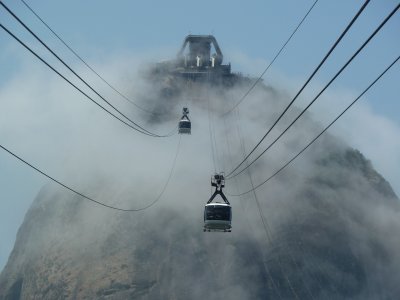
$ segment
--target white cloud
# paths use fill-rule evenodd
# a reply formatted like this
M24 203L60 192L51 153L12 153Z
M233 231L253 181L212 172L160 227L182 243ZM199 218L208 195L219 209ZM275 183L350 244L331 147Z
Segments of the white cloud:
M41 68L29 65L0 92L0 97L6 99L2 104L0 123L0 132L6 144L12 146L15 151L46 170L56 177L104 202L129 208L154 199L167 177L175 151L177 140L156 140L139 135L102 112L50 72ZM331 150L341 147L327 137L317 144L274 180L257 191L275 239L281 239L280 228L286 224L296 224L294 217L307 220L311 211L323 215L329 213L320 207L333 207L340 217L353 213L357 216L358 208L365 204L359 200L366 192L362 187L358 188L357 183L362 181L368 190L373 190L358 173L351 174L350 191L345 188L332 189L329 184L342 183L343 166L334 167L319 165L316 161ZM168 108L172 116L179 115L182 103L189 101L194 134L183 137L182 146L174 177L162 201L153 209L145 212L153 224L146 229L163 237L166 232L158 230L170 216L166 211L177 206L177 214L191 220L189 228L201 231L202 208L209 196L209 177L213 171L210 152L207 104L198 98L186 99L196 95L193 88L193 94L186 94L178 98L176 104L170 103ZM362 106L337 124L333 132L366 154L380 170L379 160L383 166L397 172L390 163L397 155L398 143L389 140L399 133L398 128L388 120L375 114L366 106ZM287 84L283 77L274 78L285 91L256 89L240 107L241 117L240 124L247 148L254 144L265 132L266 127L282 109L294 89L292 83ZM279 167L315 135L318 129L310 118L303 118L260 162L252 171L255 184L259 183ZM131 221L138 216L133 214L131 220L83 201L78 203L79 213L76 217L76 224L67 224L84 235L81 239L72 233L74 242L80 246L86 238L90 241L101 231L106 238L122 220L126 222L125 230L131 229ZM220 162L230 166L242 157L236 128L237 118L233 113L227 120L228 130L223 125L222 120L215 118L215 128ZM231 199L234 209L235 230L229 238L234 242L241 241L249 233L245 222L255 225L251 232L261 239L264 247L264 233L251 195L246 195L247 214L240 213L238 198ZM130 91L141 90L148 92L132 75L130 66L141 60L127 57L97 64L101 72L122 85L122 89ZM327 108L333 101L343 106L352 93L333 90L323 98L325 105L318 106L313 111L314 116L322 123L334 116L336 111ZM212 98L211 106L217 110L225 110L247 87L237 87L227 94L211 89L206 92ZM382 158L376 145L364 135L357 139L357 132L365 128L369 129L383 147L389 149L387 157ZM240 192L247 190L250 186L246 176L240 176L238 182L227 181L227 191ZM71 196L67 193L55 200L52 195L42 201L57 202L56 208L67 206ZM152 126L156 130L164 131L176 125L176 120ZM165 230L173 233L183 229L181 218ZM65 238L59 233L66 229L63 223L60 228L49 226L54 238ZM248 64L250 71L264 62L259 61L253 62L242 55L243 64ZM320 174L329 183L314 190L315 180ZM54 223L59 222L56 214L63 215L62 209L54 209ZM355 225L349 235L360 236L359 228ZM100 177L106 183L99 188L94 182ZM311 216L331 229L322 217ZM140 242L148 238L132 231ZM287 123L294 114L292 110L282 123ZM270 135L276 135L284 124L280 124ZM205 91L200 88L196 91L204 100ZM376 203L366 207L373 215ZM225 251L225 245L216 240L221 251ZM87 74L87 70L79 68L79 74ZM159 98L157 104L164 104L166 99ZM240 280L245 288L249 281ZM333 228L338 219L332 217ZM309 99L309 91L302 99ZM236 276L233 271L226 276ZM103 89L111 97L116 96ZM19 226L19 219L13 226ZM237 295L245 296L245 291ZM314 191L316 200L311 197ZM379 135L382 130L387 134ZM233 160L227 159L232 154ZM313 180L308 187L308 180Z

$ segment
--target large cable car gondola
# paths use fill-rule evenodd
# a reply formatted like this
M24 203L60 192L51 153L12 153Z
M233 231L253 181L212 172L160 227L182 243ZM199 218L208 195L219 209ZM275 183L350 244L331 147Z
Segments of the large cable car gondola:
M179 122L178 130L179 134L191 134L191 122L188 116L189 112L188 108L184 107L183 110L183 115Z
M222 189L225 185L225 181L223 173L215 174L211 179L211 185L215 187L215 191L205 206L204 215L204 226L203 231L225 231L231 232L232 209L230 204L223 192ZM215 202L215 203L212 202L217 195L220 195L224 202L224 203Z

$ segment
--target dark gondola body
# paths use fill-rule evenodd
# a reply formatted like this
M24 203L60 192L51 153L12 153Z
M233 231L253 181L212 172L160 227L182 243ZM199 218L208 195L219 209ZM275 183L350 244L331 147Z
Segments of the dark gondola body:
M179 122L179 126L178 130L179 134L191 134L191 123L189 119L181 119Z
M230 205L225 203L209 203L211 204L206 204L204 212L204 231L230 231L231 229L232 214L232 210Z

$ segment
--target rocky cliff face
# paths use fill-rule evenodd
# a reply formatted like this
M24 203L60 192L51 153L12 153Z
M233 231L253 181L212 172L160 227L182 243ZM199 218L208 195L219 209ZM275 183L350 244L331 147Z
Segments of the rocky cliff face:
M191 102L194 130L193 134L183 147L178 166L170 190L157 205L145 211L136 213L121 213L98 207L52 184L44 187L33 202L18 233L16 242L7 264L0 276L0 299L295 299L398 299L400 294L399 218L400 214L399 200L383 177L379 175L361 153L327 135L297 163L263 188L257 191L263 214L267 221L267 236L251 193L239 199L231 197L233 208L233 233L202 233L202 207L207 199L209 166L197 160L209 155L202 146L209 143L206 101ZM135 180L127 187L100 181L95 175L80 185L82 191L106 202L133 208L163 182L146 174L148 189L143 189ZM263 88L253 96L262 100L263 105L242 115L246 137L250 140L256 127L255 139L264 127L265 120L272 120L282 106L277 99L284 97L270 88ZM275 159L267 158L253 169L254 181L259 182L265 178L304 142L305 138L313 135L318 128L309 118L284 143L281 149L273 153ZM220 129L227 142L219 140L221 163L229 166L240 158L240 147L234 143L236 126ZM227 182L228 191L249 189L248 179L245 175L234 182ZM237 91L215 90L210 97L228 103ZM146 160L146 167L154 172L160 167ZM185 98L191 90L186 90L180 95ZM212 109L218 110L217 100Z

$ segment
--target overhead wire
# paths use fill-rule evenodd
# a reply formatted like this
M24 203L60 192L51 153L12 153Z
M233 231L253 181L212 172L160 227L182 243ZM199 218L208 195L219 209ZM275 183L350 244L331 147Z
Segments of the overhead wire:
M233 196L241 196L252 192L260 187L265 184L281 172L303 153L307 149L320 137L338 120L372 87L382 78L384 74L388 72L399 60L400 56L398 56L377 78L368 85L356 99L347 106L345 110L344 110L328 125L313 139L300 151L294 156L286 163L280 168L265 180L259 184L247 191L242 193L236 194L231 194L227 193L228 195Z
M170 137L167 135L159 135L152 132L146 129L140 125L135 122L123 113L98 92L90 85L79 75L62 59L40 38L10 9L0 0L0 5L16 20L40 43L69 70L81 81L100 98L105 102L123 117L141 130L137 132L140 132L149 136L156 137Z
M153 135L153 134L149 132L131 120L116 108L108 101L95 90L65 62L45 43L13 12L2 2L4 1L0 1L0 5L16 20L38 41L54 56L79 79L88 87L98 96L116 111L122 116L130 122L142 130L149 133L149 135Z
M342 39L358 18L362 12L366 7L371 0L366 0L364 3L339 37L332 46L325 56L318 65L291 101L286 107L283 111L264 135L256 145L252 149L240 163L236 165L237 166L227 173L227 179L238 169L243 165L243 164L252 154L260 145L272 130L285 114L295 101L308 84L325 62Z
M328 129L332 125L353 105L384 75L400 58L399 56L357 97L346 109L313 140L297 155L283 167L277 172L281 171L296 158ZM243 196L248 193L252 193L257 205L257 208L259 212L267 239L273 246L274 244L271 235L270 227L262 212L262 210L256 193L256 189L260 186L255 187L251 176L250 169L247 169L247 173L249 177L252 189L244 193L236 194L228 194L234 196ZM241 144L241 148L244 155L245 155L245 151L243 139L238 124L237 125L237 129ZM280 259L278 258L278 265L280 266L283 275L289 284L289 288L292 289L292 285L291 285L288 277L284 274ZM290 252L288 250L288 253L296 267L301 271L299 266ZM303 280L304 283L308 294L313 298L314 297L309 288ZM318 276L316 281L320 288L322 289ZM304 253L304 249L303 249L299 243L298 248ZM321 267L318 263L317 266L318 270L321 270ZM332 286L333 290L337 293L336 287ZM293 294L293 289L292 293L296 298L298 294ZM270 179L277 174L275 174L268 179ZM226 124L224 120L225 127L226 129ZM235 111L239 114L238 110ZM238 115L237 119L240 119ZM229 148L229 144L227 140L228 146ZM301 239L300 235L299 237L300 241ZM302 277L304 279L303 274Z
M180 136L176 152L169 175L168 176L167 180L160 193L152 202L145 206L137 209L127 209L114 206L104 203L86 195L67 185L53 177L48 174L21 157L16 154L4 146L0 144L0 148L2 149L20 161L34 170L57 184L79 196L96 204L109 209L126 212L136 212L145 210L151 207L157 203L161 198L165 192L168 185L172 177L173 171L174 171L179 151L181 140Z
M281 47L267 67L264 70L257 79L250 87L234 106L227 111L221 114L221 116L225 116L230 113L237 107L242 103L255 87L261 80L265 74L280 55L281 53L292 38L298 30L312 10L316 4L317 4L318 0L315 0L314 2L307 12L303 17L296 27L292 32L289 37Z
M381 23L374 31L366 40L355 52L340 69L314 98L297 116L285 129L282 133L279 134L277 138L275 138L273 142L269 144L269 146L265 149L254 159L245 167L240 171L234 174L233 175L231 171L227 177L229 179L238 175L251 166L279 140L294 124L313 104L322 94L336 79L347 67L354 59L365 47L391 18L396 12L400 7L399 3L392 11Z
M253 192L254 196L255 194L256 203L259 204L257 200L257 198L256 191L255 191L257 187L255 187L251 177L250 170L246 168L247 170L247 172L250 177L251 184L252 186L252 190L248 191L246 194L250 192ZM266 225L264 221L263 216L260 209L261 209L259 205L258 206L259 212L260 212L264 227L265 231L267 234L268 237L268 231L266 227ZM314 298L310 290L307 287L307 290L311 297ZM242 196L246 193L241 193L242 194L234 195L237 196ZM243 142L242 144L242 150L244 147ZM294 262L293 258L292 256L292 259ZM382 73L381 77L383 75ZM374 84L376 82L375 80ZM242 140L241 140L242 142L244 141ZM246 162L247 164L247 161Z
M50 27L47 22L44 21L42 17L40 17L38 13L30 6L24 0L20 0L36 17L48 30L52 32L55 37L72 53L90 70L102 81L118 94L124 99L136 107L144 112L154 115L159 115L159 113L154 112L142 107L130 98L118 90L115 86L110 83L91 66L78 54L76 50L72 49L72 48L65 40Z
M0 28L1 28L8 34L24 47L26 49L30 52L38 59L49 68L64 80L78 91L88 99L107 113L127 126L132 129L146 135L150 135L149 134L141 130L124 120L119 117L103 106L97 102L91 97L76 85L73 83L58 71L28 46L23 42L13 33L2 24L0 22Z

